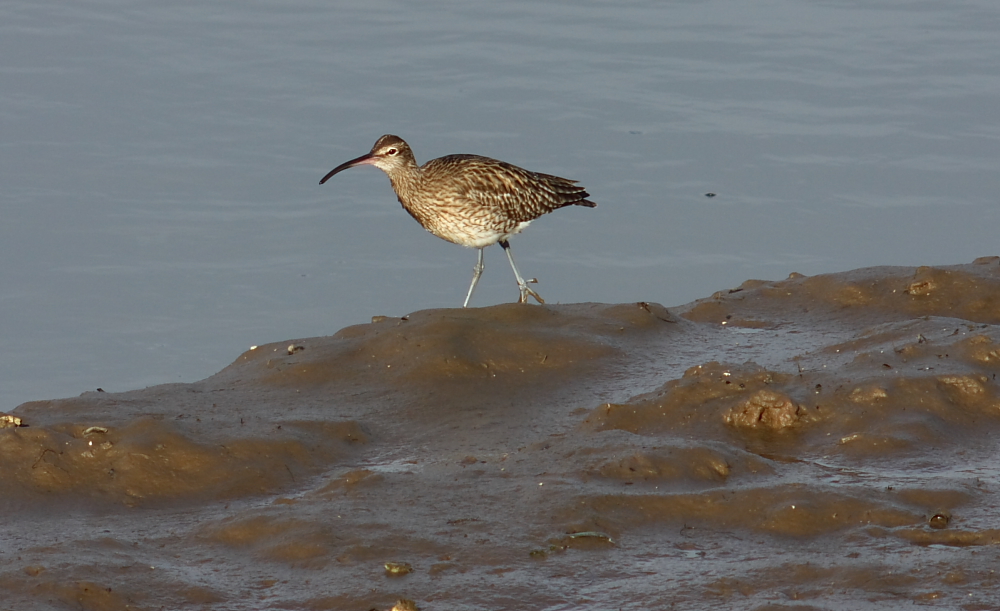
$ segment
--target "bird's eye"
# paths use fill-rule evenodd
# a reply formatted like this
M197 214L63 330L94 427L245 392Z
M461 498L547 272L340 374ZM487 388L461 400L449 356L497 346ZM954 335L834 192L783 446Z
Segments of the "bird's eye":
M393 156L397 154L398 154L398 150L395 148L391 148L386 151L386 155Z

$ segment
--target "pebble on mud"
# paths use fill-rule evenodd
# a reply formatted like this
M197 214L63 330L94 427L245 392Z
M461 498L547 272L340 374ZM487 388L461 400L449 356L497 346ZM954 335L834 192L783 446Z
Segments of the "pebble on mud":
M929 518L928 523L930 527L937 529L944 529L949 525L951 518L951 513L945 510L937 512Z

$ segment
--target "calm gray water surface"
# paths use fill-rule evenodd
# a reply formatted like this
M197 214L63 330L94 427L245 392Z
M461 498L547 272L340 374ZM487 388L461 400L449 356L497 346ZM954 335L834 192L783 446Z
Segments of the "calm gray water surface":
M539 220L512 244L523 273L540 278L539 292L551 302L650 300L675 306L753 278L774 279L878 265L951 264L996 252L1000 182L1000 8L994 0L801 3L788 1L618 2L169 2L10 0L0 4L0 338L0 411L29 400L200 379L220 369L251 345L334 332L371 316L461 305L476 253L432 238L400 209L383 174L371 168L352 169L321 187L316 183L331 167L365 152L383 132L408 139L420 162L449 153L478 153L582 181L600 207L565 210ZM516 288L500 249L491 249L474 306L516 299Z

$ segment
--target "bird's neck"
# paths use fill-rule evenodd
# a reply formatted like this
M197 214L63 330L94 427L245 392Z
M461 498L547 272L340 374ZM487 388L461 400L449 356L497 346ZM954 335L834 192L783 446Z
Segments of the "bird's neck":
M421 168L414 164L394 169L394 171L387 173L393 188L402 201L408 200L410 194L419 192L422 177Z

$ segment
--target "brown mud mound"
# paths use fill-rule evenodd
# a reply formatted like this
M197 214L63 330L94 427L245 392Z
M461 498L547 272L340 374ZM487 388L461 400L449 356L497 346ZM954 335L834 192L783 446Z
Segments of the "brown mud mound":
M797 313L817 315L838 320L845 319L852 325L865 318L887 321L905 320L930 316L950 317L970 322L1000 324L1000 257L983 257L968 265L911 268L883 267L868 268L842 273L809 277L793 273L787 280L774 282L749 280L740 287L697 302L685 308L684 316L690 320L757 327L786 322Z
M972 264L939 268L879 268L774 282L755 281L669 312L657 304L521 306L425 311L348 328L331 337L295 340L254 348L216 375L200 382L26 404L0 420L0 502L11 525L0 540L0 587L12 609L389 609L398 599L412 599L420 609L885 609L936 603L944 608L1000 608L994 573L1000 551L998 437L1000 430L1000 258L984 258Z
M0 437L0 459L4 472L5 505L16 500L50 502L59 497L74 503L107 502L132 506L142 503L210 500L261 494L280 490L350 454L350 445L367 441L367 436L355 422L285 422L265 437L233 438L224 443L199 443L196 427L184 427L161 418L140 417L120 427L74 424L20 428Z

